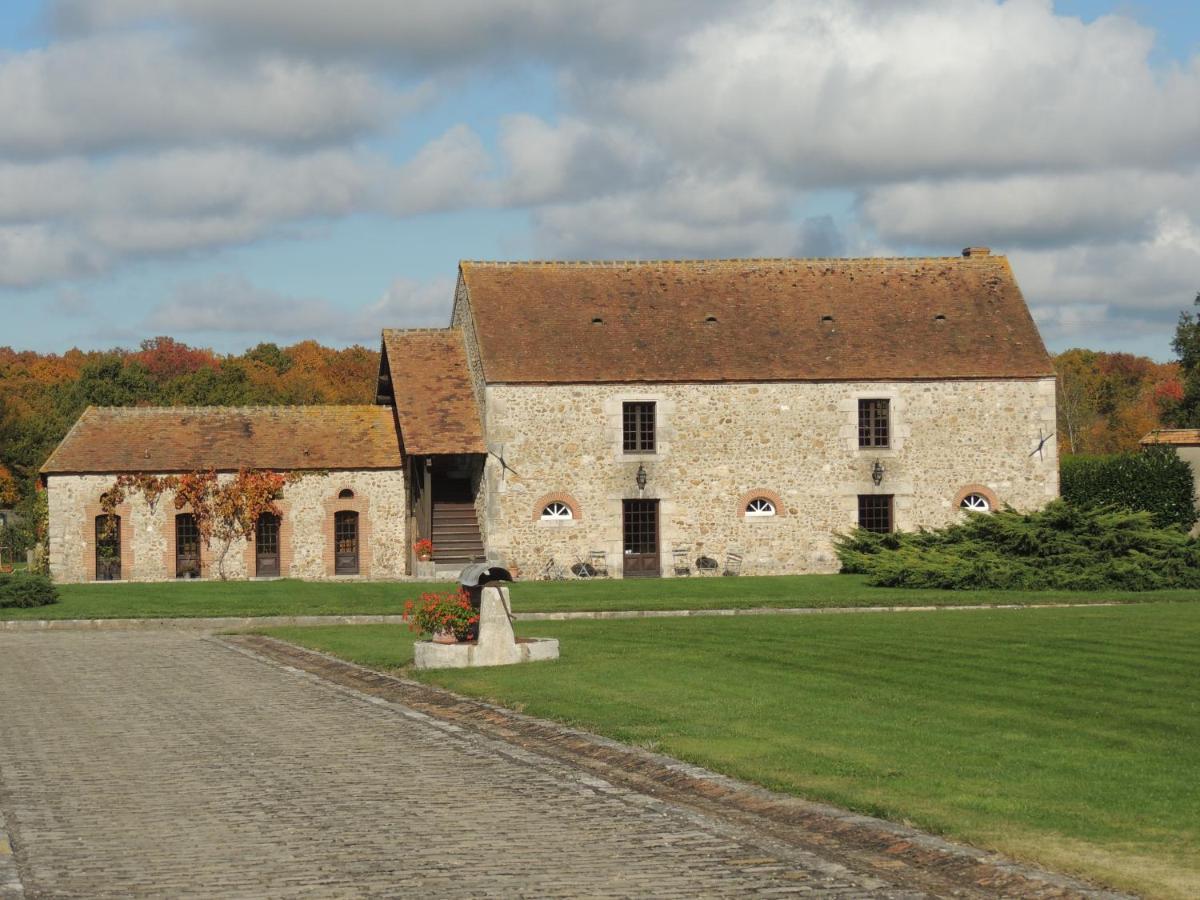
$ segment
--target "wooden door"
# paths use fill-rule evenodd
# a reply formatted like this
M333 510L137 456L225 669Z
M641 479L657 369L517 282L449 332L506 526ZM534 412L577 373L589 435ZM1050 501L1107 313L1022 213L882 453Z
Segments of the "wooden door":
M258 519L255 536L256 542L256 577L278 577L280 573L279 554L280 518L270 513L265 513Z
M190 513L176 515L176 578L201 577L200 536L194 515Z
M659 548L658 500L624 500L623 505L623 556L625 577L659 577L661 572Z

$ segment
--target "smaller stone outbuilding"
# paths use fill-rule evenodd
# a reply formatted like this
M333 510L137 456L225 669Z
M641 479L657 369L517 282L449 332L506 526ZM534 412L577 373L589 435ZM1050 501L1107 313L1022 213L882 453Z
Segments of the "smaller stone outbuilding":
M221 478L232 478L239 469L268 469L293 475L278 504L282 515L263 517L253 540L232 548L224 563L227 577L394 578L407 575L406 493L393 410L383 406L324 406L318 407L88 408L41 470L48 494L50 567L56 581L130 580L149 581L211 576L214 563L188 508L177 509L169 493L150 505L141 494L132 494L117 508L114 526L106 528L100 498L120 474L167 475L212 470Z

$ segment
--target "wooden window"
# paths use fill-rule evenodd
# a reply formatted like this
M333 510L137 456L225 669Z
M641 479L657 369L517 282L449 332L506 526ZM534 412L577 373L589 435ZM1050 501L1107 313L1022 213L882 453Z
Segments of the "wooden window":
M655 453L655 433L656 427L655 418L656 406L655 402L637 401L639 402L624 402L623 407L623 452L628 453Z
M175 526L176 538L176 578L199 578L201 574L200 535L194 514L184 513L176 516Z
M886 448L890 446L890 401L886 399L859 399L858 404L858 446L865 448Z
M335 560L335 574L344 575L359 574L359 517L357 512L351 511L336 512L334 518Z
M858 495L858 525L869 532L888 533L893 530L893 495Z
M99 581L121 580L121 517L101 515L95 518L95 547L96 557L95 578Z

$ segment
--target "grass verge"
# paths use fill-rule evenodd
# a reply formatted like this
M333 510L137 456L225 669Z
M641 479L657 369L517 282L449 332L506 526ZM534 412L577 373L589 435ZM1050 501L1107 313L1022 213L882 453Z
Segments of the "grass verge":
M801 575L722 578L639 579L554 582L523 582L513 585L512 596L516 611L561 612L575 610L656 610L770 607L832 607L1069 603L1109 601L1142 602L1161 600L1184 601L1198 599L1195 591L1161 591L1138 593L1111 591L1085 592L951 591L869 587L861 575ZM261 582L219 581L144 583L108 583L60 585L60 603L48 607L0 612L3 619L58 619L387 614L401 614L405 599L416 598L423 590L446 590L451 584L367 582L307 582L287 579Z
M419 673L423 680L647 747L773 788L917 825L1064 871L1163 897L1200 896L1200 781L1200 679L1200 604L1154 604L1097 609L853 617L773 617L524 623L521 633L560 638L564 659L542 665ZM412 635L399 626L269 629L268 633L384 670L410 661Z

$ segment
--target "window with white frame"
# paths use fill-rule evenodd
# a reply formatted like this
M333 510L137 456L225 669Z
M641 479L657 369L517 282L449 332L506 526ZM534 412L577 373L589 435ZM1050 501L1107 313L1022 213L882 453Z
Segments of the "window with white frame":
M573 512L569 506L557 500L546 505L541 514L541 520L558 521L570 520L574 518Z
M756 497L749 501L745 509L745 513L746 517L754 517L758 518L771 517L776 516L776 511L775 504L770 500L764 497Z

